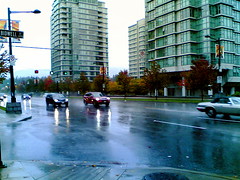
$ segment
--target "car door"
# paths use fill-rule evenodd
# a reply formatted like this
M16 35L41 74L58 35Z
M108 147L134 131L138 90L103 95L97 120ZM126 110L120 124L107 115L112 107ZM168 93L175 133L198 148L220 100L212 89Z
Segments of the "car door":
M229 112L230 110L231 114L236 115L240 115L240 98L231 98L231 106Z
M87 93L86 95L85 93L85 100L87 103L91 103L91 93Z
M230 98L220 98L218 103L215 105L217 105L216 109L217 113L226 114L230 114L234 113L232 111L232 104L229 99Z

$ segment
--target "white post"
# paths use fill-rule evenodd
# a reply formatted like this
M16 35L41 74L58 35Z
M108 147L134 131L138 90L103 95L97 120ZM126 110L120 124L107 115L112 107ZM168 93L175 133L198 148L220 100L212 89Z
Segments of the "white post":
M168 90L165 86L164 88L164 95L165 97L168 96Z
M183 85L182 88L182 97L186 97L186 91L185 80L183 76L182 78Z
M231 94L229 95L235 94L235 87L232 87L231 90Z

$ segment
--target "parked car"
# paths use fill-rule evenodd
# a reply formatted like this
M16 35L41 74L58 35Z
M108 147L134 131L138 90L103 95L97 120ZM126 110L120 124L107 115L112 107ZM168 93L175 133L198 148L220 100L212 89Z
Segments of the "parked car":
M205 112L210 118L215 118L217 114L222 114L226 116L233 115L235 115L240 116L240 97L218 97L220 98L216 98L211 102L203 102L198 104L196 108L198 110L201 112Z
M7 98L7 95L3 93L0 93L0 101L2 101Z
M49 93L48 95L47 93L45 100L46 98L46 103L48 107L50 103L51 104L54 106L54 107L63 105L64 103L65 107L68 107L68 100L63 94L57 93Z
M110 98L104 95L100 92L89 92L85 94L83 100L83 101L85 105L92 104L96 107L99 107L100 104L106 104L104 105L109 106L110 102Z
M22 94L22 100L29 100L33 97L31 95L27 94Z

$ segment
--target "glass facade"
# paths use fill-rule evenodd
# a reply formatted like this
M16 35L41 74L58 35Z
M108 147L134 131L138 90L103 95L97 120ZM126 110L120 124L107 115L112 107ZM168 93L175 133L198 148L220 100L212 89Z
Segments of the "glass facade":
M193 60L205 59L218 68L219 60L215 53L215 47L219 40L224 49L224 56L220 59L221 69L223 70L224 82L223 84L232 83L240 83L240 77L238 73L240 65L240 52L239 48L240 44L240 1L234 0L163 0L145 0L146 12L147 41L148 61L155 61L169 72L184 71L189 70ZM237 75L239 78L231 78Z
M97 0L55 0L53 4L51 20L51 45L52 49L51 56L51 61L53 76L55 78L59 78L62 80L66 78L76 79L80 78L80 73L84 72L87 77L92 81L100 72L100 68L104 66L107 70L107 76L108 74L108 44L107 21L107 10L104 3Z

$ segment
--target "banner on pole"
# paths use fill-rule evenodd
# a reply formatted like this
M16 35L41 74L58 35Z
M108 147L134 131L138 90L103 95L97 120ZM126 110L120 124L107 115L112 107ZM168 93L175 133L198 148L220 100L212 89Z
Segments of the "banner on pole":
M19 31L19 22L21 21L17 20L12 20L11 25L12 28L10 29L14 31ZM8 20L0 19L0 29L4 30L8 30L7 21ZM4 37L0 36L0 43L8 43L8 37ZM20 39L18 38L12 38L12 43L21 43Z

